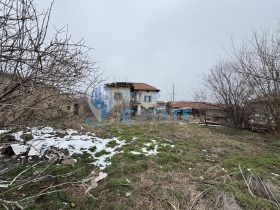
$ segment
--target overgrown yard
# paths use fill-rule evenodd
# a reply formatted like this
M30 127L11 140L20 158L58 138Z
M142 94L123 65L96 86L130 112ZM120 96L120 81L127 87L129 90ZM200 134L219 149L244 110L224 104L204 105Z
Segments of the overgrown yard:
M0 209L11 209L16 206L25 207L29 209L67 209L71 208L82 209L218 209L280 209L280 141L278 137L267 134L259 134L246 131L239 131L223 127L210 127L193 124L160 122L153 124L148 122L134 125L115 124L102 127L87 127L81 132L89 131L96 134L100 139L107 139L106 149L98 151L98 147L92 147L88 150L81 148L82 152L70 154L78 161L72 164L59 164L55 162L43 161L39 162L23 160L19 161L6 157L1 161L0 176L0 181L12 184L7 188L0 188ZM108 176L94 184L90 178L97 175L100 171L99 166L93 163L95 158L105 157L106 154L107 160L106 168L102 170ZM110 151L114 151L114 155L110 155Z

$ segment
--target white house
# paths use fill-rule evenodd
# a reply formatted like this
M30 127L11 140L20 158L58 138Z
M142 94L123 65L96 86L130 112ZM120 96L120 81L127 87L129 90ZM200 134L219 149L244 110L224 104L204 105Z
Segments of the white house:
M118 112L122 110L127 109L133 110L135 115L139 115L144 111L152 113L156 113L157 103L157 97L158 93L160 90L152 86L145 83L120 82L115 82L117 83L109 83L105 85L110 91L110 96L114 101L113 105L114 109L114 110L118 110Z

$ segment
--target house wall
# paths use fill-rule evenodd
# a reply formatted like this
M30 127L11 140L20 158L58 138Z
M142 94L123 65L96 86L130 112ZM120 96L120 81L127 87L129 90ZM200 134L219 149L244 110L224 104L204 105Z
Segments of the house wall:
M166 108L166 104L164 103L157 103L157 108L160 109L165 109Z
M82 98L73 97L72 95L62 93L54 87L46 86L45 84L41 83L30 82L31 86L21 86L17 88L14 92L10 94L2 101L0 101L0 125L12 124L16 122L31 122L56 119L67 118L72 118L72 116L79 116L84 115L84 110L85 104ZM6 75L0 74L0 93L4 92L7 87L11 88L16 81L13 75Z
M122 114L123 110L128 109L130 109L131 96L131 92L130 87L107 87L109 91L107 92L106 92L108 100L107 103L110 108L112 105L109 116L115 118L119 118L119 120L122 116ZM121 93L123 97L119 98L115 98L115 94L118 94L116 93Z
M110 114L113 117L119 117L124 109L133 109L135 113L133 114L138 115L143 111L149 111L149 108L153 108L154 113L156 112L157 104L157 91L137 91L131 92L131 87L117 87L107 86L108 90L107 95L108 100L112 107ZM122 98L121 100L117 100L114 96L117 92L122 94ZM151 101L145 101L145 97L151 97Z
M136 91L135 94L136 98L136 102L141 103L141 107L142 106L146 109L150 109L148 108L153 107L155 110L157 106L157 94L159 94L155 91ZM151 100L150 102L144 101L145 97L146 96L151 96Z
M113 106L121 102L123 102L121 103L125 102L127 106L128 104L129 106L131 98L131 94L130 87L108 87L109 90L110 91L106 92L108 99L109 100L111 100L107 103L113 103ZM116 93L121 93L122 95L122 99L114 99L115 92Z

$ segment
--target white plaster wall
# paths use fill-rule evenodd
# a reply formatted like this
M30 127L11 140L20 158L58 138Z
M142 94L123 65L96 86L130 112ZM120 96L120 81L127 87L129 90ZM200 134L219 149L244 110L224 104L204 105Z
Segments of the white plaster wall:
M136 95L137 102L141 103L141 105L147 109L150 107L154 107L156 110L157 104L157 95L158 93L154 91L148 91L150 92L144 91L138 91L137 90ZM149 102L145 102L144 99L145 96L151 96L151 101Z
M114 101L114 96L114 93L122 93L123 98L127 104L128 105L130 104L131 96L130 88L128 87L108 87L108 89L112 92L107 92L108 99L113 101L115 105L115 103L118 103L118 101Z

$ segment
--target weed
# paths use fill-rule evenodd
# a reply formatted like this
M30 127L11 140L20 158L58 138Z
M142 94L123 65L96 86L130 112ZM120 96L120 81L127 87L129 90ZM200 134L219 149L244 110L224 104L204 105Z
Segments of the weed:
M106 146L109 147L113 148L118 145L116 141L115 140L111 140L113 141L108 142Z
M95 157L101 157L103 155L110 154L110 152L108 152L104 149L100 151L95 154Z
M89 151L94 152L98 149L96 148L98 147L94 146L90 148L89 147Z

